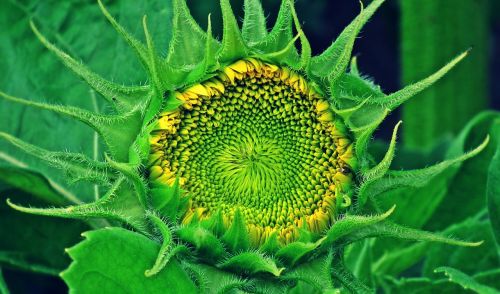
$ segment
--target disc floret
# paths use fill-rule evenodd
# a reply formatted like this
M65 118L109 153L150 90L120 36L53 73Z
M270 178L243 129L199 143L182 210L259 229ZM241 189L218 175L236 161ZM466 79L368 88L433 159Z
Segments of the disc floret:
M297 239L298 227L307 226L308 230L319 233L333 222L338 207L348 206L350 202L351 188L356 161L353 155L353 146L343 124L330 110L329 102L301 76L294 71L252 58L248 58L236 62L226 67L215 77L175 93L175 97L183 103L179 108L163 112L158 119L152 133L150 163L150 180L173 185L178 176L183 188L190 197L190 207L182 218L182 223L190 223L195 215L197 219L206 219L218 211L222 212L225 225L229 226L236 210L240 210L245 219L253 244L263 244L273 232L277 232L281 241L287 243Z

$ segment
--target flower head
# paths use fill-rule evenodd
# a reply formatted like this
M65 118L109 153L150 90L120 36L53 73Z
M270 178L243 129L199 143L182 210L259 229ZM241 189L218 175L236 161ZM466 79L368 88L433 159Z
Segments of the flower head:
M399 122L395 127L389 149L380 163L374 162L367 147L373 132L392 110L439 79L467 54L463 53L428 78L389 95L359 74L355 58L351 59L353 44L361 28L384 1L373 0L323 54L312 57L310 44L300 26L292 0L283 0L276 22L271 30L267 29L263 12L258 0L246 0L243 25L241 30L227 0L221 0L224 36L220 42L212 37L210 20L206 33L195 23L184 0L173 0L173 37L165 57L159 53L148 31L146 16L143 20L146 43L141 42L122 28L99 1L101 9L112 25L134 50L149 75L149 83L144 86L123 86L107 81L47 41L32 23L33 30L42 43L113 106L113 113L100 114L68 106L51 105L25 100L0 93L6 99L52 111L80 120L98 132L108 148L105 162L95 161L81 154L48 151L5 134L0 136L29 153L65 169L74 180L85 180L108 187L108 192L95 202L63 208L39 209L10 205L18 210L37 214L77 218L100 217L119 222L155 240L159 233L163 243L156 262L145 276L155 275L165 267L169 259L180 252L188 251L194 259L185 259L182 263L186 271L203 272L216 270L241 282L240 277L283 276L283 280L265 280L276 287L284 281L305 281L304 273L318 265L329 270L317 272L331 280L332 256L340 256L345 245L361 239L380 235L465 245L475 245L426 233L418 233L385 221L394 208L384 213L377 209L374 197L388 190L412 185L411 180L440 172L445 166L438 166L427 173L403 172L388 174L394 151ZM486 142L472 152L456 159L462 161L484 148ZM362 216L367 211L376 215ZM294 46L300 41L300 51ZM212 266L209 271L202 263Z

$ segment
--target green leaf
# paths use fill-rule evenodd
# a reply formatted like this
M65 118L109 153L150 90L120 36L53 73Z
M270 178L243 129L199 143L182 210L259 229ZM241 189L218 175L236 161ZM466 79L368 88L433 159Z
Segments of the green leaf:
M432 215L433 211L445 194L449 175L444 172L460 163L477 155L486 147L489 141L489 136L484 141L474 149L464 154L423 169L403 171L389 171L386 176L376 181L361 186L360 191L360 202L363 203L370 198L379 200L382 208L398 205L398 211L393 215L396 222L415 227L421 227Z
M15 188L23 191L49 204L56 205L62 205L72 203L78 203L79 199L53 182L49 180L39 173L26 169L14 167L0 167L0 180Z
M489 214L494 235L496 239L497 251L500 257L500 136L498 137L497 148L495 154L490 164L488 172L487 189L487 198ZM496 123L497 135L500 128L500 118Z
M442 230L450 225L476 214L486 206L487 200L487 185L488 171L486 167L491 165L492 158L498 146L498 138L500 131L498 127L500 120L500 113L490 112L483 112L470 121L458 137L449 148L447 153L447 157L452 157L463 153L474 146L479 145L482 140L489 134L491 139L489 144L480 154L462 163L453 178L447 184L446 196L442 200L438 207L435 209L434 214L425 224L425 228L429 230ZM462 204L467 202L467 206Z
M3 275L1 267L0 268L0 293L5 294L9 294L10 292L8 288L4 278Z
M47 101L59 105L72 105L83 109L105 113L110 109L109 104L77 76L72 74L58 58L43 46L30 29L29 21L34 20L41 32L59 48L71 56L78 56L89 69L105 79L119 85L143 85L147 76L132 51L107 22L95 2L25 1L0 1L0 68L9 74L0 76L0 91L20 97L26 97L36 101ZM93 159L100 160L104 152L103 145L97 138L94 131L79 123L49 112L43 112L0 99L1 131L46 149L82 153ZM128 2L120 1L109 3L108 8L126 29L135 35L142 36L141 17L145 14L154 13L150 18L153 24L151 31L157 44L166 49L166 42L171 35L169 26L165 26L165 19L171 18L171 7L161 0ZM0 141L0 166L11 166L21 163L33 170L49 177L50 181L72 195L76 195L81 202L87 202L95 199L97 189L91 185L66 185L64 174L38 159L25 154L7 143ZM18 40L24 40L20 46ZM52 73L59 73L56 77Z
M175 260L171 260L160 273L152 277L145 277L144 272L154 263L160 245L142 235L120 228L108 228L84 233L85 240L81 242L67 251L74 262L60 275L68 285L71 291L85 293L114 293L118 292L131 293L165 293L166 289L174 293L197 293L196 287L187 275Z
M471 275L481 272L497 268L500 264L500 257L497 252L494 239L489 222L479 220L484 217L484 214L480 214L474 219L468 218L460 224L453 226L446 230L446 235L452 235L456 238L466 238L470 240L484 240L483 244L477 248L463 247L458 247L451 251L447 245L437 244L429 248L425 254L425 261L423 265L423 274L432 277L432 273L435 268L444 265L452 267Z
M467 290L472 290L478 293L485 294L494 294L499 292L497 290L487 286L481 284L476 281L471 277L458 270L448 267L440 267L435 269L435 273L444 273L449 279L451 281L458 284Z
M78 241L80 237L81 232L88 229L87 225L80 221L58 219L32 215L21 213L12 209L6 205L5 200L8 197L25 204L29 203L32 205L50 205L41 199L21 191L7 188L0 191L0 236L4 236L0 239L0 266L8 266L27 271L30 271L52 275L56 275L68 265L70 261L64 253L64 249Z

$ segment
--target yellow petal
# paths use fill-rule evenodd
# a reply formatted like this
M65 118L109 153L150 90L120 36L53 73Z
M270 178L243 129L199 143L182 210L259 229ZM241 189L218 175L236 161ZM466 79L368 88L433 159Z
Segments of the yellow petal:
M248 71L247 62L244 60L240 60L228 66L230 67L230 68L237 72L241 73L245 73Z

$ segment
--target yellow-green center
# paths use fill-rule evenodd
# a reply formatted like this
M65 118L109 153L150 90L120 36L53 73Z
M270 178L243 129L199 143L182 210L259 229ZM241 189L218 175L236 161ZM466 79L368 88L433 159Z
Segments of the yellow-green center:
M216 78L178 93L177 97L184 103L179 110L164 113L153 136L152 158L156 159L151 170L154 180L172 183L176 177L181 178L182 187L191 198L190 210L183 219L188 223L195 214L200 218L207 218L220 210L228 223L238 208L242 213L256 242L261 242L275 230L286 240L293 239L297 227L305 221L311 231L321 231L332 221L338 200L343 201L346 187L350 185L352 169L348 163L352 158L352 144L340 130L339 122L335 121L326 101L306 84L303 78L290 71L252 59L240 61L229 67Z

